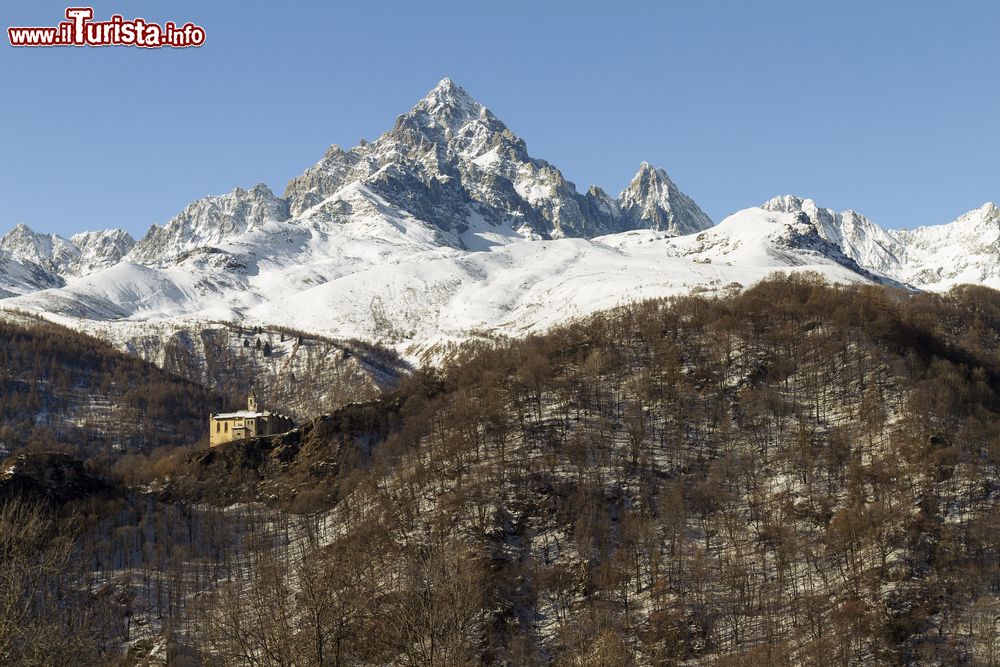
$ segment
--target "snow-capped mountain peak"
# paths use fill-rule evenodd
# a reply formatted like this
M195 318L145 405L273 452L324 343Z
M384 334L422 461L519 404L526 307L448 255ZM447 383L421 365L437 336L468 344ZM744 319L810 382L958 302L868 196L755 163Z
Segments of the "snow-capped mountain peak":
M136 244L135 240L126 230L116 229L110 229L90 232L84 232L73 235L70 239L71 243L80 251L72 272L74 277L82 277L118 263Z
M261 225L268 221L285 221L289 216L287 201L277 197L265 184L258 184L248 191L238 187L228 194L203 197L185 207L183 211L162 227L154 225L127 255L126 259L136 263L162 266L196 248L214 245Z
M989 202L964 214L951 223L900 231L897 236L904 245L897 270L902 280L923 288L942 290L958 284L971 283L1000 288L1000 212L995 204Z
M33 263L58 274L60 266L65 266L79 255L79 251L72 243L57 235L37 233L24 223L20 223L0 239L0 247L16 260L23 263L28 262Z
M77 234L68 240L58 235L36 232L21 222L0 239L0 279L0 294L7 295L62 286L68 281L94 272L117 263L135 242L124 230L110 230Z
M920 227L910 230L886 230L857 212L850 210L839 213L817 206L812 200L785 194L761 205L766 210L788 212L799 211L808 216L816 225L822 237L840 248L842 252L862 266L896 280L922 289L943 290L960 283L975 283L1000 288L1000 210L991 201L961 216L951 223Z
M973 227L980 230L993 230L1000 226L1000 209L994 202L986 202L983 205L964 214L958 218L951 224L957 227Z
M618 204L622 212L629 221L628 228L649 228L667 232L673 235L684 235L708 229L713 224L711 220L692 199L679 190L664 170L643 161L638 171L629 184L619 195Z
M849 210L838 213L831 209L819 207L812 199L789 195L784 195L770 200L762 205L762 209L778 212L800 212L806 215L815 225L821 237L839 248L847 256L862 266L888 276L898 278L896 270L899 264L903 248L898 235L892 231L884 229L857 212Z
M464 89L446 77L397 120L393 128L371 143L363 143L348 151L332 146L321 161L290 182L284 194L293 217L320 203L350 182L361 182L388 201L444 231L460 233L478 221L547 238L588 237L639 227L663 225L674 233L702 229L711 224L702 211L673 184L661 169L654 180L666 182L653 189L657 201L639 201L638 212L626 215L617 201L593 190L582 196L554 165L531 156L524 141Z
M446 77L439 82L434 88L411 109L410 114L425 113L443 126L454 131L469 121L484 117L489 113L486 107L476 101L462 88Z
M762 204L761 208L765 210L777 212L791 212L800 211L806 209L817 209L814 200L800 197L790 194L775 197Z
M896 281L939 290L959 282L1000 283L1000 211L989 203L949 224L907 231L887 231L855 211L834 212L800 196L786 195L728 217L717 227L663 170L645 161L616 199L595 185L582 193L552 164L529 154L526 143L462 87L445 78L379 137L346 150L333 144L316 164L290 180L282 198L262 184L195 200L162 226L154 225L138 244L120 230L79 234L68 240L19 226L0 240L0 296L7 307L62 316L73 322L240 320L275 322L333 335L390 341L411 350L482 331L516 334L634 299L750 284L775 270L816 270L834 281Z

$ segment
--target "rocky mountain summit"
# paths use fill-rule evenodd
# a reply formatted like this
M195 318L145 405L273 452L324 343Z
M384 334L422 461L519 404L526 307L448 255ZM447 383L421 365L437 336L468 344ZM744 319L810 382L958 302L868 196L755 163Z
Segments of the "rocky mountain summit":
M333 145L316 166L290 181L284 195L294 216L326 199L349 182L361 181L389 202L445 230L464 231L471 220L481 218L490 223L537 234L543 238L588 237L643 227L653 227L676 233L696 231L712 226L711 220L671 182L667 174L644 163L633 181L616 202L595 186L582 196L554 165L530 156L524 141L466 91L446 78L396 121L395 126L372 143L363 142L349 151Z
M85 232L73 235L69 240L80 252L70 269L73 276L78 277L85 276L118 263L135 245L135 240L126 231L119 229L112 229L92 232Z
M319 162L291 180L281 198L263 184L196 200L163 226L154 225L124 257L127 261L148 266L165 267L200 249L212 248L272 221L292 220L299 223L319 213L326 222L342 222L351 211L342 203L316 210L348 186L361 186L381 201L443 232L440 241L463 247L461 236L471 228L493 227L503 234L511 232L530 238L591 237L633 229L651 228L675 235L709 228L713 223L697 204L678 189L664 171L645 163L616 201L595 185L581 195L556 167L529 154L525 142L465 90L446 78L398 119L393 128L371 142L363 142L348 151L332 145Z
M885 273L890 272L899 262L898 258L902 250L902 242L895 232L885 230L858 213L850 210L838 213L830 209L818 207L812 199L805 199L791 195L772 198L761 207L769 211L804 214L815 226L821 237L840 248L842 252L860 264L873 270Z
M238 187L228 194L201 198L190 204L179 214L162 227L153 225L144 237L129 252L125 259L139 264L160 265L177 258L194 249L216 245L238 234L253 230L268 221L283 221L289 219L288 204L274 195L266 185L258 184L248 191Z
M642 162L639 171L628 185L620 194L616 203L629 229L638 229L647 228L662 231L677 236L698 232L710 228L713 223L692 199L679 190L664 170L654 167L646 162Z
M23 223L17 225L0 239L0 295L8 295L62 286L74 279L91 274L118 263L135 244L134 239L125 231L117 229L78 233L67 240L59 235L38 233Z
M920 289L941 290L962 283L981 284L1000 289L1000 211L994 203L988 203L965 214L949 224L919 227L911 230L885 230L854 210L837 213L830 209L820 208L812 200L787 195L770 200L761 206L764 210L802 213L814 224L822 237L840 248L842 252L863 267Z

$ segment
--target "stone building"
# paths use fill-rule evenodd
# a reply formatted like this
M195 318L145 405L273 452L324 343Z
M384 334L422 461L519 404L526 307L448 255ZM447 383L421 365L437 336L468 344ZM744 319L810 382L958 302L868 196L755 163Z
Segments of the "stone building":
M287 416L260 410L255 392L251 393L247 400L247 409L229 413L212 414L210 418L210 447L214 447L224 443L246 438L273 435L286 432L294 428L294 422Z

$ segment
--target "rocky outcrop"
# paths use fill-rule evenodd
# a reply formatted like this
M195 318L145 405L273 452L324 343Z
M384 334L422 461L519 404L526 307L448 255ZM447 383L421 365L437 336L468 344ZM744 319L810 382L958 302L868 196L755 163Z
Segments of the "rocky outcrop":
M274 195L266 185L259 184L248 190L237 188L225 195L208 196L191 203L179 214L162 227L154 225L126 256L126 260L145 265L161 266L196 248L215 245L262 226L269 221L283 221L289 218L288 204L283 200Z
M623 219L625 229L641 229L645 228L659 230L675 236L690 234L705 230L714 224L692 199L679 190L664 170L654 167L646 162L642 162L639 170L627 187L619 194L618 203Z

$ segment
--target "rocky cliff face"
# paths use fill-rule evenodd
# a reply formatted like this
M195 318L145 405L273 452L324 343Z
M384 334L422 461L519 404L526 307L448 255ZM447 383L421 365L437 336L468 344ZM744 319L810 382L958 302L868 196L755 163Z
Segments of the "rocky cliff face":
M761 206L766 210L779 212L804 213L813 223L822 237L840 248L842 252L863 266L882 273L891 274L898 267L903 250L903 244L897 233L883 229L862 215L850 210L839 213L816 205L814 201L790 195L785 195L770 200Z

